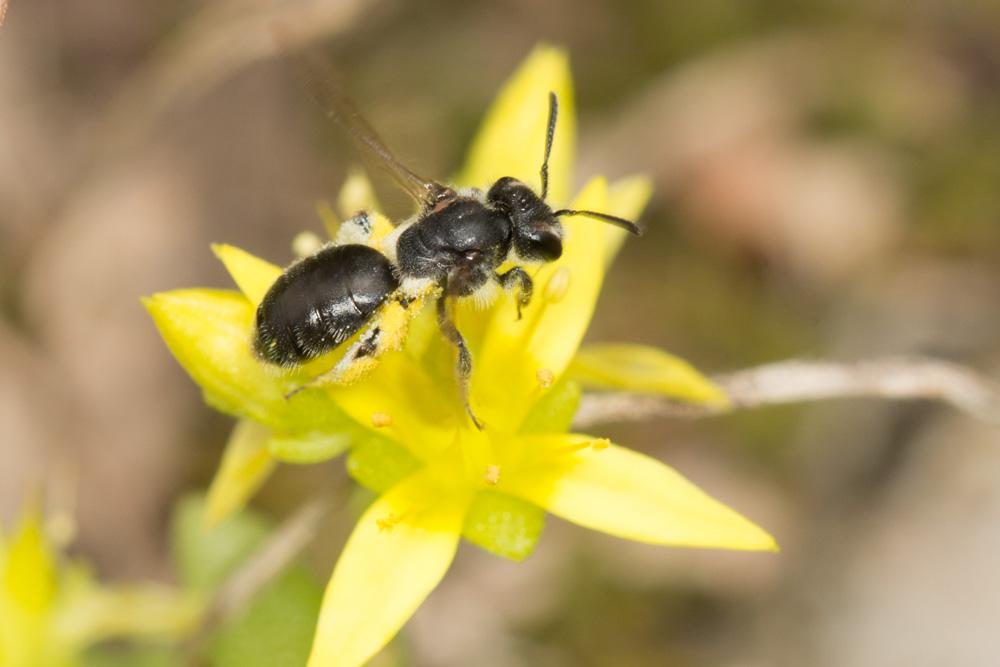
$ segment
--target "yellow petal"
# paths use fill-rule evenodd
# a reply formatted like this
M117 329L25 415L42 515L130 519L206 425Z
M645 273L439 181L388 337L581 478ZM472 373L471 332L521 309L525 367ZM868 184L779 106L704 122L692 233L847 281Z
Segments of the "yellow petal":
M444 576L455 554L464 517L470 499L467 494L453 494L440 488L426 471L405 480L376 501L361 517L338 562L325 594L309 663L309 667L354 667L364 664L392 638Z
M589 325L603 282L606 267L594 259L610 254L629 235L619 228L589 218L572 217L563 219L567 238L563 255L558 262L544 266L537 274L536 282L542 290L537 307L544 307L539 320L531 333L528 348L542 368L546 368L559 377L572 357ZM650 189L647 179L637 177L619 182L608 189L603 178L594 179L581 191L572 208L594 210L636 220L648 200ZM556 301L550 282L560 274L568 273L568 282L564 294ZM549 286L549 295L543 290Z
M6 546L0 574L0 600L8 596L18 612L29 614L41 614L50 608L56 596L56 571L55 558L45 534L41 515L37 509L29 508L25 513L17 529Z
M282 269L237 247L225 244L213 244L212 249L215 254L223 263L238 287L255 307L260 303L273 283L282 274Z
M483 417L488 424L509 422L513 430L540 395L539 370L556 378L560 376L575 352L590 321L603 278L604 262L594 260L604 257L607 231L604 225L588 220L568 219L563 258L556 262L542 266L535 274L535 295L519 321L513 299L503 299L496 307L473 370L473 395L479 405L487 406ZM593 179L574 203L574 207L607 211L607 187L604 179ZM555 289L557 281L562 283L561 289Z
M326 393L319 391L304 391L287 400L284 395L302 385L302 377L282 373L257 361L251 350L254 309L247 299L235 292L203 289L186 289L157 294L143 300L166 343L181 365L202 388L207 402L223 412L253 419L286 432L297 432L319 430L338 431L348 419Z
M457 401L457 395L446 394L403 352L389 352L382 357L377 368L363 380L346 386L330 386L328 392L341 408L358 423L405 446L420 459L428 460L439 454L452 444L458 420L458 412L453 403Z
M227 443L221 464L213 480L208 493L206 520L210 526L214 526L242 508L274 470L275 462L269 451L269 440L271 429L251 420L243 419L236 424Z
M487 422L506 421L516 426L539 396L540 372L556 379L561 376L576 351L590 322L603 281L606 265L626 234L622 229L590 219L574 217L564 219L566 234L563 256L556 262L543 265L534 273L535 293L532 302L518 321L513 299L503 299L495 308L477 360L478 368L473 374L474 394L479 403L489 406L493 413L483 415ZM639 215L650 194L648 179L634 177L617 183L610 192L604 178L594 178L573 203L573 208L595 210L634 219Z
M728 399L722 391L684 360L652 347L629 344L596 344L583 347L577 354L568 370L568 376L586 387L618 389L663 395L670 398L693 402L716 404L722 406L728 404Z
M491 108L474 140L464 168L456 180L458 185L487 188L500 177L513 176L540 190L540 169L543 158L549 108L549 92L557 93L559 105L559 115L549 167L549 200L558 204L568 200L571 183L576 121L571 77L566 51L548 46L540 46L535 49L506 83Z
M523 448L528 458L521 470L500 490L533 502L558 516L583 526L624 538L653 544L750 550L778 550L774 539L761 528L709 496L666 465L652 458L589 436L574 435L526 436Z

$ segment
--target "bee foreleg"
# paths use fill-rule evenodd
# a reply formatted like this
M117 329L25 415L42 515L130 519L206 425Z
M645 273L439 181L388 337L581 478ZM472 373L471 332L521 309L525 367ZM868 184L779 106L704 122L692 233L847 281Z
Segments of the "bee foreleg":
M529 305L533 291L533 281L524 269L516 266L503 273L496 274L496 278L503 289L508 290L518 287L517 302L517 319L520 320L522 315L522 309Z
M469 391L472 368L472 358L464 339L449 315L446 296L439 297L436 304L438 325L443 335L456 347L458 354L456 369L456 377L461 398L464 406L475 427L482 430L482 423L478 420L473 412L469 402Z

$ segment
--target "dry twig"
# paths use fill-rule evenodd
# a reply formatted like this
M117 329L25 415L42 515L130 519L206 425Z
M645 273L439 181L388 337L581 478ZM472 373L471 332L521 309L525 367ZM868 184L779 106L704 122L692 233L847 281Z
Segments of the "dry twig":
M583 427L598 423L632 421L657 417L701 418L753 407L851 397L871 397L893 399L925 399L942 401L968 414L991 423L1000 424L1000 388L995 382L959 365L932 359L916 357L895 357L876 360L848 363L793 360L775 363L713 377L713 381L725 391L732 403L727 407L685 404L654 396L625 393L604 393L585 395L574 420L574 426Z

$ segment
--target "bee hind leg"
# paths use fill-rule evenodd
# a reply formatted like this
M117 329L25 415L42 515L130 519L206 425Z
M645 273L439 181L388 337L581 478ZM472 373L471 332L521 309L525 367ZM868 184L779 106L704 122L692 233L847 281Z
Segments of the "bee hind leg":
M286 399L305 389L329 384L348 385L362 379L375 369L382 355L390 351L401 349L407 336L410 321L421 310L426 296L431 293L433 286L425 286L420 290L398 290L388 297L375 316L368 322L367 327L354 343L349 346L340 360L329 370L286 394Z
M367 374L377 363L376 359L382 351L381 341L383 332L376 320L355 343L348 348L343 357L329 370L311 379L305 383L293 389L283 396L286 400L306 389L318 387L330 384L349 384Z
M456 347L458 355L456 370L456 377L461 398L466 411L471 420L478 430L483 430L483 425L474 414L469 401L469 391L472 368L472 358L464 339L449 314L446 297L442 296L437 299L437 319L440 330L447 340Z

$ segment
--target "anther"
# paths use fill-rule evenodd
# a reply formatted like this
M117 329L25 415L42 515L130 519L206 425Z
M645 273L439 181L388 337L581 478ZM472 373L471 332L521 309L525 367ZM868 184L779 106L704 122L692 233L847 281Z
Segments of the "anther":
M376 524L381 533L391 531L400 520L395 514L391 513L384 518L376 520Z
M294 254L298 257L302 258L310 256L316 253L323 245L323 241L315 233L308 231L303 231L295 236L292 243L292 249Z
M544 368L540 368L536 373L536 378L540 386L544 389L550 388L555 380L555 375L550 369Z
M371 415L371 422L374 428L384 428L392 425L393 421L391 415L385 412L376 412Z
M596 451L601 451L608 448L610 445L610 441L605 438L595 440L590 443L591 448Z
M557 303L564 298L569 288L571 273L568 267L563 266L558 268L552 275L547 282L544 289L544 298L549 303Z
M500 480L500 466L493 464L486 466L486 471L484 477L485 482L493 487L498 484Z

